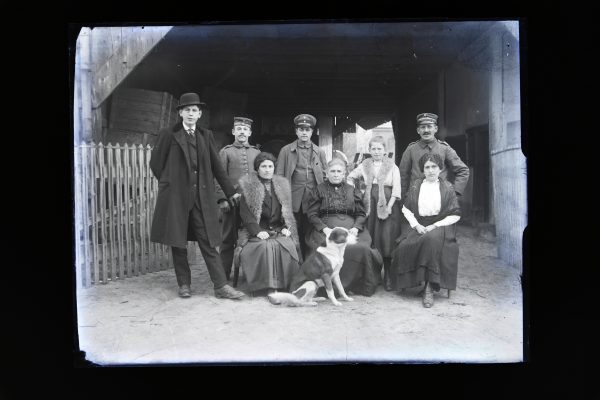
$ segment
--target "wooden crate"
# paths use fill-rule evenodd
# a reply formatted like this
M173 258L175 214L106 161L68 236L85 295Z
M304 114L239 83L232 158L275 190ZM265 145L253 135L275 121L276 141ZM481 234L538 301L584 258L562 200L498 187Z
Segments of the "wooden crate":
M107 143L154 145L160 129L174 124L178 118L176 107L179 101L170 93L128 88L119 88L112 94L108 119L108 132L106 138Z

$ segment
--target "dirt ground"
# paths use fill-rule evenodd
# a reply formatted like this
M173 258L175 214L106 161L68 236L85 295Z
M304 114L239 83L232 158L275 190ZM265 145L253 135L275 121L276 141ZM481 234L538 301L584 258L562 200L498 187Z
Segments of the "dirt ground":
M336 308L329 302L321 302L318 307L288 308L271 305L265 297L247 297L241 301L221 300L214 297L211 283L199 252L198 261L192 268L192 298L184 299L178 298L176 281L172 269L78 290L77 302L80 347L91 362L101 364L279 362L517 362L523 359L522 295L518 271L498 259L493 238L476 236L471 228L459 225L458 236L460 252L457 290L447 299L445 289L435 294L435 306L429 309L423 307L416 287L401 294L385 291L380 287L372 297L354 296L354 302ZM242 277L238 288L244 292L245 284Z

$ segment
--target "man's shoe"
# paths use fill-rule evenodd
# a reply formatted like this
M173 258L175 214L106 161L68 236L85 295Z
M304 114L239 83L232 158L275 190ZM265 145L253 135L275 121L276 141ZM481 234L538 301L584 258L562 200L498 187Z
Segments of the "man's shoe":
M244 293L235 289L228 285L226 285L222 287L214 290L215 296L215 297L219 298L234 299L239 299L245 295Z
M434 301L433 296L433 292L428 282L427 281L423 295L423 304L425 308L429 308L433 306Z
M185 284L179 287L179 297L183 298L187 298L191 297L191 293L190 286Z

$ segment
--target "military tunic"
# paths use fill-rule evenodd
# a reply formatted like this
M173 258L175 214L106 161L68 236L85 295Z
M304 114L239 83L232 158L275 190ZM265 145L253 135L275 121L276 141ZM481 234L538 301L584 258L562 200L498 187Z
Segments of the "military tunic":
M424 174L420 169L418 162L422 155L428 153L434 153L440 156L444 164L440 173L440 177L447 179L449 173L454 175L453 185L455 190L458 194L462 194L467 184L469 177L469 169L459 157L454 149L446 142L436 138L431 144L421 140L416 141L409 144L403 154L399 166L401 178L402 198L405 199L409 187L415 180L424 178Z
M239 185L238 181L242 177L246 175L251 171L254 171L254 160L260 152L255 146L250 145L247 143L243 145L236 142L226 146L221 149L219 153L223 165L230 179L231 184L237 189ZM225 197L218 196L220 199Z
M236 190L239 186L239 179L254 171L254 161L256 157L261 152L257 148L246 143L242 144L235 142L233 144L223 147L219 153L224 169L229 176L229 180ZM234 249L237 238L237 230L241 224L238 205L228 211L222 213L222 236L223 240L220 249L221 260L227 277L229 278L232 266ZM228 199L217 185L217 197L219 202Z
M299 144L297 148L298 150L298 162L292 175L291 186L293 205L293 209L296 210L300 208L300 202L302 206L302 210L306 211L307 207L307 200L308 196L317 183L314 171L311 165L311 157L313 156L312 145L305 146Z

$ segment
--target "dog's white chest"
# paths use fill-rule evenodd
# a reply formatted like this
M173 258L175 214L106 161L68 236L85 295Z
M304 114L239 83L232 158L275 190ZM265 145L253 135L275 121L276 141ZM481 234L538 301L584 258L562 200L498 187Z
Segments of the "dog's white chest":
M332 276L338 275L342 266L343 262L343 258L338 252L334 252L330 250L328 251L327 247L321 247L316 250L325 256L330 263L333 269Z

